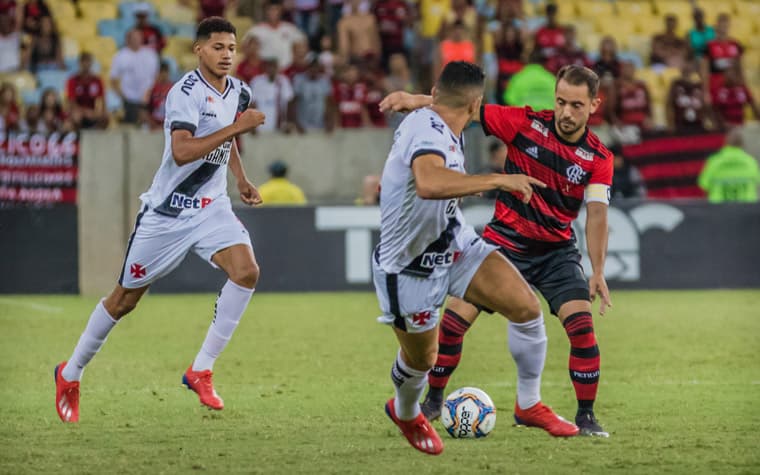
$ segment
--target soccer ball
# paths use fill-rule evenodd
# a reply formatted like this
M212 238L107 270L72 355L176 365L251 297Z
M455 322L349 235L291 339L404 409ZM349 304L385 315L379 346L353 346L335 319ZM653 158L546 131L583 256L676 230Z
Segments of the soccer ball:
M455 438L478 438L487 436L494 429L496 418L495 407L490 397L482 390L472 387L463 387L451 393L444 402L441 414L441 420L448 433Z

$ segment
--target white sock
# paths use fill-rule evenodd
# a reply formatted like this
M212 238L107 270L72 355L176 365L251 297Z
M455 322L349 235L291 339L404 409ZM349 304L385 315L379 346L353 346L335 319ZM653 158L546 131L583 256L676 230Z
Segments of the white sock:
M402 360L400 350L391 371L391 378L396 389L396 394L394 407L397 417L401 420L413 420L420 412L419 401L424 391L427 381L428 371L422 371L411 368Z
M104 344L109 333L117 322L108 313L103 304L104 299L97 304L92 313L84 331L81 336L72 354L62 372L62 377L68 381L79 381L85 367Z
M546 358L547 338L542 313L538 318L524 323L508 322L508 338L509 348L517 367L518 376L517 389L517 403L521 409L527 409L533 406L541 400L540 391L541 376Z
M216 302L214 319L211 324L201 348L194 361L192 367L193 371L212 370L215 361L227 345L233 334L250 300L254 290L240 286L228 279L220 293Z

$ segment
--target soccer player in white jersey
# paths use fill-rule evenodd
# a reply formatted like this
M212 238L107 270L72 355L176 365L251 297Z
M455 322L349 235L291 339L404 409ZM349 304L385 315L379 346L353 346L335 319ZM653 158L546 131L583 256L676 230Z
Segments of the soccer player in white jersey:
M248 232L233 213L226 189L228 164L236 178L241 200L251 206L262 202L258 192L246 176L234 139L237 135L251 131L264 122L264 114L248 107L252 99L250 90L243 82L228 75L231 70L236 47L235 27L219 16L203 20L198 26L194 50L199 59L199 68L188 73L171 88L166 101L165 144L162 161L149 190L140 196L143 205L130 238L121 274L114 290L96 306L69 360L55 367L56 411L63 422L76 422L79 418L79 383L84 368L103 345L109 333L120 319L131 311L151 284L177 267L190 250L226 273L228 278L217 298L213 320L199 352L183 376L183 383L198 394L201 403L215 410L223 409L223 402L214 389L212 381L212 366L230 339L253 293L259 274Z
M534 187L546 187L541 181L524 175L465 175L462 132L481 107L485 76L478 66L465 62L451 62L444 68L433 90L433 104L410 114L398 127L381 179L381 236L372 258L375 287L382 313L379 321L392 326L400 345L391 373L396 395L386 403L385 410L413 447L425 453L436 455L444 450L441 439L420 410L419 401L437 356L439 311L447 294L500 313L514 323L508 327L509 347L518 369L518 400L529 407L540 403L540 379L546 355L546 335L538 299L513 265L492 245L485 243L464 220L458 205L459 198L494 189L518 193L526 204L530 201ZM576 435L578 428L565 421L568 435Z

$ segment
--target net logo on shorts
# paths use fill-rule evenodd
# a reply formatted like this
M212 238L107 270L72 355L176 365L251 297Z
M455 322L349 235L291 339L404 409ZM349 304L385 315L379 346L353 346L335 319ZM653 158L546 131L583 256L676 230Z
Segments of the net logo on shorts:
M448 251L443 253L431 252L423 254L421 262L421 267L429 269L437 267L447 267L452 265L459 257L461 253L460 251Z
M171 198L170 207L180 209L202 209L209 205L213 200L208 197L194 198L177 192L173 192Z

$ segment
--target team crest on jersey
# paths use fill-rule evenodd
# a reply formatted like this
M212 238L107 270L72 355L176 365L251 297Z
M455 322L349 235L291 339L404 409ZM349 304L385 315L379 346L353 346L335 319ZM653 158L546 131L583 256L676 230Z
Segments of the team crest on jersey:
M209 103L214 103L214 100L212 96L206 96L206 102Z
M572 183L578 185L582 183L587 173L583 168L576 164L573 165L566 170L566 175L568 180Z
M588 161L593 161L594 155L593 153L586 150L582 148L578 147L574 153L582 159Z
M547 127L543 125L540 121L539 121L535 119L532 121L531 128L535 130L536 130L540 133L545 137L548 137L549 132Z

